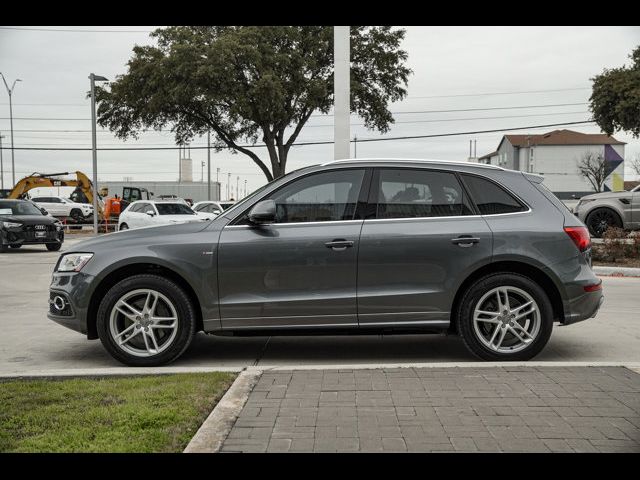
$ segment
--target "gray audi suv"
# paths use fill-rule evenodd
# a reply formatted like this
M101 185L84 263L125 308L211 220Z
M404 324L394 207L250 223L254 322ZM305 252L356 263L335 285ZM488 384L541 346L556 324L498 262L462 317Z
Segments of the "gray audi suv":
M197 332L231 335L282 335L444 332L458 334L471 352L483 360L527 360L538 354L548 341L555 321L567 325L596 316L603 299L601 281L592 273L590 236L585 226L542 183L542 177L487 165L439 161L374 159L342 160L296 170L266 185L209 222L155 227L109 234L77 244L56 262L50 289L48 318L100 341L115 359L132 366L155 366L176 360L188 347Z

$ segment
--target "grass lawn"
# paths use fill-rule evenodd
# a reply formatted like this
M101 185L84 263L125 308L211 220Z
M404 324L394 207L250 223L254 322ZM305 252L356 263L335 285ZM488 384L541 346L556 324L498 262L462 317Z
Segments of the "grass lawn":
M19 380L0 381L0 452L181 452L205 419L235 379L236 374L216 372L145 376L69 379Z

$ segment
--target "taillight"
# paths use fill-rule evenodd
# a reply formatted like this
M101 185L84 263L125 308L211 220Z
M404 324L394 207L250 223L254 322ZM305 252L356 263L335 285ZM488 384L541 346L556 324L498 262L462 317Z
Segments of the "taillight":
M583 252L591 247L590 236L587 227L564 227L564 230L569 236L580 251Z

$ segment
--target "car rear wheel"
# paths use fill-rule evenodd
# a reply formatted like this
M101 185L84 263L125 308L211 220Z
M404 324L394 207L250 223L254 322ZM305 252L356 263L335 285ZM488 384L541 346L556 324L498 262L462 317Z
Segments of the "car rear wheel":
M54 243L50 243L46 244L47 251L58 251L60 250L62 245L61 243L57 243L53 244Z
M608 208L597 208L590 213L586 219L586 224L591 235L597 238L601 238L609 227L613 227L622 228L622 221L616 212Z
M472 353L482 359L492 361L529 360L539 353L547 343L553 327L553 313L550 301L542 288L528 277L512 273L499 273L486 276L473 284L465 293L459 305L456 317L458 331L461 335L466 346Z
M189 298L182 288L172 281L158 275L140 274L120 281L109 290L100 304L97 316L97 329L100 340L109 353L120 362L132 366L157 366L169 363L177 359L189 346L195 333L196 317L194 308Z
M125 230L129 229L128 225L126 223L122 223L119 228L119 230Z

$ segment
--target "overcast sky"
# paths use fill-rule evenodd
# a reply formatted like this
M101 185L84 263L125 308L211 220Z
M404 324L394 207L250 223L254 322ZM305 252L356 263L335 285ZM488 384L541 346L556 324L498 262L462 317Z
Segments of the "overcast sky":
M589 79L603 70L631 63L628 55L640 42L640 27L412 27L406 27L407 32L403 47L408 53L408 65L414 72L409 81L407 99L390 107L393 112L479 109L470 111L395 114L396 124L386 136L426 135L506 128L588 120ZM10 82L20 77L13 96L15 147L91 147L90 103L86 98L90 71L111 79L124 72L134 45L151 44L148 32L157 27L40 26L23 28L86 30L119 30L115 33L12 30L7 27L0 29L0 70ZM476 139L478 156L494 151L503 133L491 133L413 140L357 143L357 157L383 156L464 160L469 156L469 139ZM178 172L178 151L99 151L99 180L122 180L124 176L140 180L175 180ZM91 174L91 151L37 151L15 150L16 179L33 172L83 171ZM212 177L219 167L224 191L227 173L231 172L234 186L239 175L241 186L246 179L249 192L267 181L248 156L212 152ZM333 146L323 145L294 147L289 155L288 170L333 159ZM108 132L98 130L98 146L171 146L175 144L170 132L152 132L142 135L139 141L120 142ZM332 117L312 117L300 136L299 142L333 140ZM3 85L0 91L0 133L4 135L3 146L10 145L8 97ZM640 155L640 141L624 133L616 133L615 138L627 142L626 158ZM600 132L596 125L521 130L513 133L540 133L560 128L592 133ZM351 137L372 138L380 135L362 127L358 118L352 117ZM194 167L194 180L200 181L200 162L206 159L206 150L191 150ZM9 187L11 155L4 149L5 188ZM205 139L194 139L193 146L207 144ZM511 107L557 105L537 108ZM626 179L634 178L628 169ZM266 152L259 150L267 162Z

